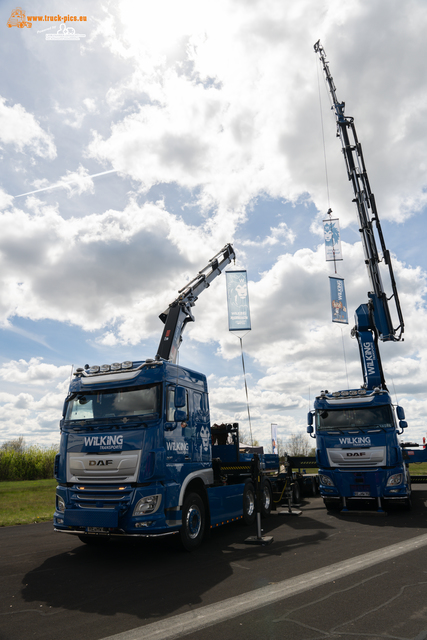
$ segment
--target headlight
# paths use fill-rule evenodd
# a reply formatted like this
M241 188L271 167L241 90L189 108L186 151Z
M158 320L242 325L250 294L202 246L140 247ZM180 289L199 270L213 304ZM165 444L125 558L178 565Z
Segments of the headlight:
M65 510L65 502L61 496L57 495L56 496L57 506L57 510L61 512L64 512Z
M320 481L322 485L330 486L334 486L334 484L331 478L327 476L323 475L320 475Z
M399 473L400 474L397 474L390 476L387 482L387 486L392 486L401 484L403 480L403 474Z
M143 498L139 500L135 507L133 512L133 516L140 516L154 513L159 508L161 501L161 494L149 496Z

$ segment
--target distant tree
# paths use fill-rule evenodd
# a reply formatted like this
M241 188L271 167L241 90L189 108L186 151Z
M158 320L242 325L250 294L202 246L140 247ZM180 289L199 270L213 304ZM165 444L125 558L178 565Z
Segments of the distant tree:
M293 456L307 456L311 454L310 451L311 450L310 443L307 436L304 433L300 432L291 434L287 440L286 445L286 451L288 455Z
M0 447L0 451L14 451L17 453L24 453L26 446L25 440L23 436L19 436L18 438L7 441L3 443Z
M252 440L249 431L248 431L244 429L239 429L239 443L242 444L246 444L252 446L260 446L259 443L258 439L253 438L253 442Z

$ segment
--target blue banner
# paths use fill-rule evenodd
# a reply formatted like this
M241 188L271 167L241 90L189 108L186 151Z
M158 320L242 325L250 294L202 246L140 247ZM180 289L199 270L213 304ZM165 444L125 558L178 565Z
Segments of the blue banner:
M240 271L226 271L227 297L228 309L229 331L246 331L251 330L248 289L247 282L247 274L245 270Z
M348 324L348 317L347 306L344 283L344 279L332 276L329 276L330 282L331 301L332 313L332 322L335 322Z

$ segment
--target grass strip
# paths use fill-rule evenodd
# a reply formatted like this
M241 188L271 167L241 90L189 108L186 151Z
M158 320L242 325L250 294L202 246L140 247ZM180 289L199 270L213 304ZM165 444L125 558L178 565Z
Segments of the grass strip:
M55 497L57 482L55 479L46 479L42 480L22 481L8 481L0 482L0 526L8 526L34 523L52 520L55 507Z

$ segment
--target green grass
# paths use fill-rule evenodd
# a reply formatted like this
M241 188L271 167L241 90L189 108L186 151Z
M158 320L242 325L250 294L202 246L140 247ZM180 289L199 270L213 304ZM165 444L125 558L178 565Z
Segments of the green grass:
M0 526L8 526L33 523L52 520L55 507L55 489L58 482L54 479L46 479L42 480L22 481L8 481L0 482Z
M410 475L427 475L427 463L419 463L415 464L409 464L409 469Z

